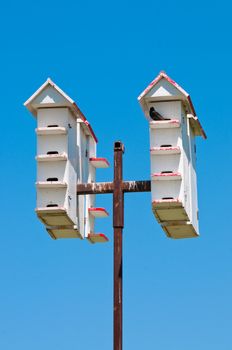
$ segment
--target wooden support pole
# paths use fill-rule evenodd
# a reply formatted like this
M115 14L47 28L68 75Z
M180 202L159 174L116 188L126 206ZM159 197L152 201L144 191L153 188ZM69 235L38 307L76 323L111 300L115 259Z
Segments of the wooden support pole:
M113 193L113 216L114 238L114 309L113 313L114 321L114 350L122 350L122 322L123 318L122 315L123 311L122 304L123 264L122 250L124 219L124 193L135 192L151 192L151 180L141 181L123 181L123 161L124 146L122 142L118 141L114 143L114 182L90 183L82 183L77 185L77 195L96 194L104 194Z
M122 236L124 224L124 196L122 184L123 171L123 167L122 158L124 151L124 145L120 142L115 142L114 147L114 181L113 204L113 216L114 238L114 350L122 350L122 274L123 270L122 247Z

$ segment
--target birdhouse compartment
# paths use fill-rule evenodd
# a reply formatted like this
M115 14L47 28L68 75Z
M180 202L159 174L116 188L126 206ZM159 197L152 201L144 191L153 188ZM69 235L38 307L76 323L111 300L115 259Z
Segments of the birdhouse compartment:
M151 158L151 174L158 173L173 173L182 172L182 165L181 158L179 154L174 154L170 155L152 155Z
M166 120L179 120L177 121L181 122L181 101L164 101L160 102L149 102L148 105L149 111L152 107Z
M65 153L67 154L68 152L68 140L66 135L57 135L51 134L53 135L38 135L37 140L37 155L53 155L57 154L57 155Z
M66 219L66 225L71 222L74 225L77 221L76 202L76 198L71 195L69 189L61 187L55 188L37 188L37 213L40 213L43 217L43 213L49 208L50 212L54 209L55 214L57 210L62 209L69 220L68 222ZM53 224L46 223L51 226L56 226L59 224L53 221ZM62 223L64 226L65 224L63 221Z
M37 189L37 207L40 208L53 207L57 207L68 208L69 206L67 193L67 189L65 188L50 188L46 189L42 188L38 188L40 189Z
M162 147L163 145L167 145L170 147L177 147L177 146L181 147L182 143L181 138L181 129L179 128L175 128L155 129L151 129L150 127L150 146L151 148L156 147Z
M176 200L177 199L182 200L184 188L183 187L183 183L181 179L176 179L178 180L173 179L175 180L157 181L153 181L151 182L152 196L152 202L157 201L168 200L168 199L172 200Z
M54 181L58 181L63 182L67 180L68 174L68 163L64 161L63 162L57 161L55 162L38 162L37 169L37 181L39 182L52 181L51 178L57 178L57 180L52 180Z
M72 119L73 117L71 113L68 108L39 108L37 114L37 126L38 128L57 127L62 127L68 130L69 126L70 120L70 115Z

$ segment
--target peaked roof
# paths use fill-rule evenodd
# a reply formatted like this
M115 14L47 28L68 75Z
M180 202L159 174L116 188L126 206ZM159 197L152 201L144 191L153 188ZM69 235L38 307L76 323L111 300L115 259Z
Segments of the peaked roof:
M207 137L204 131L196 114L190 95L179 85L173 80L163 71L161 71L157 77L151 82L139 96L138 99L140 103L143 110L144 110L146 105L145 100L151 90L163 79L164 79L172 86L177 89L180 94L181 96L182 94L182 100L184 100L188 106L191 114L193 116L189 119L193 119L191 123L196 132L196 136L197 135L203 136L206 140Z
M51 87L61 96L62 100L62 106L64 106L70 108L73 113L76 117L81 119L86 130L88 134L89 134L93 137L96 142L98 142L97 138L90 124L85 117L75 102L49 78L48 78L42 86L24 103L24 106L27 107L30 112L36 117L37 115L37 109L39 108L38 104L35 103L38 96L43 93L43 92L46 88ZM52 103L54 103L55 102L50 99L49 101L43 101L44 108L45 107L46 107Z

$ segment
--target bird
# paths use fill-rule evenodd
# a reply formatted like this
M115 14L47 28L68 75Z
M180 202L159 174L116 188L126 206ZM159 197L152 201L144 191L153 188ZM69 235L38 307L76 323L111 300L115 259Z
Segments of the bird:
M163 116L156 111L154 107L151 107L149 111L149 114L152 120L156 121L159 120L166 120Z

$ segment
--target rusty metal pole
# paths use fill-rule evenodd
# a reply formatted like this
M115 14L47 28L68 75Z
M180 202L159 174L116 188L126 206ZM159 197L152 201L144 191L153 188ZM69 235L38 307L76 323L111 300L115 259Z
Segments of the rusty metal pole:
M133 181L123 181L123 164L122 160L124 151L124 146L122 142L118 141L114 143L114 182L94 183L82 183L77 185L77 195L94 194L102 194L113 193L113 216L114 238L114 313L114 350L122 350L122 323L123 319L122 314L122 271L123 273L122 264L122 246L123 238L122 236L124 224L124 193L141 192L151 192L151 180Z
M114 350L122 350L122 259L122 236L124 224L124 203L123 180L123 173L122 169L123 167L122 158L124 151L124 145L120 141L114 142L114 181L113 204L113 216L114 238Z

